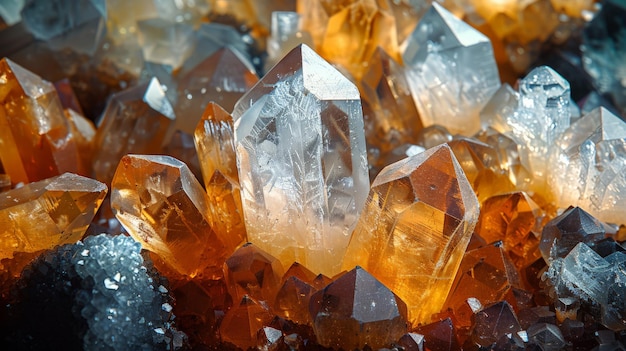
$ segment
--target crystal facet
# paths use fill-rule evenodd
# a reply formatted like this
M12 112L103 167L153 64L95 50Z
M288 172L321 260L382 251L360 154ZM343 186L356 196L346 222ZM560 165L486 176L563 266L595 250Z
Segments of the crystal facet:
M369 183L360 98L355 86L307 46L302 45L293 50L256 85L239 100L234 110L236 148L244 213L249 240L281 260L286 267L297 261L317 273L332 275L338 273L345 248L365 200Z

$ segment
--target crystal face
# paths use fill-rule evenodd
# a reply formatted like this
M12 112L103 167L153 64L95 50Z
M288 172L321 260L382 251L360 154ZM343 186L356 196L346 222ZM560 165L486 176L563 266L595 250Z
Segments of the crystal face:
M626 207L626 124L622 119L601 107L592 111L578 120L558 138L550 156L550 170L548 182L555 195L555 201L558 206L565 207L572 205L581 207L600 220L615 223L625 223L624 214Z
M369 184L360 97L355 86L308 47L303 44L293 50L256 85L238 101L233 112L235 123L235 138L244 215L249 241L279 258L285 267L296 261L317 273L333 275L339 272L342 257L365 200Z
M383 169L373 183L364 211L355 229L343 262L344 270L360 265L396 293L407 303L410 321L414 324L430 321L431 315L440 311L445 301L479 215L478 201L467 179L449 147L444 144L393 164Z
M403 61L408 68L408 79L414 99L424 126L439 124L449 129L452 133L470 136L477 132L480 127L479 112L500 85L500 81L491 43L488 38L459 19L438 4L434 3L404 43Z
M0 259L13 257L15 252L35 252L41 250L54 248L54 246L76 242L83 236L88 226L95 215L107 192L106 185L95 180L69 173L29 184L21 188L0 193Z

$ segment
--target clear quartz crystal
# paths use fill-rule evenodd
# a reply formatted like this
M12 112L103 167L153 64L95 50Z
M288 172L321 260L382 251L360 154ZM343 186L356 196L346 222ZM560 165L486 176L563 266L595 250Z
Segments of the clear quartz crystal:
M454 134L472 135L480 129L479 112L500 85L500 81L491 43L488 38L459 19L438 4L433 2L433 5L420 21L413 32L404 43L403 61L410 69L407 73L413 96L423 122L424 126L439 124L447 128Z
M617 223L625 223L624 212L626 208L626 124L622 119L601 107L592 111L581 118L569 128L557 139L550 155L550 171L548 179L550 187L554 192L557 205L563 207L571 205L580 206L602 221Z
M369 185L361 103L358 91L354 85L307 46L302 44L293 50L256 85L238 101L233 112L235 123L235 138L244 214L249 241L279 258L286 267L296 261L306 266L314 272L332 275L339 273L341 260L367 195Z

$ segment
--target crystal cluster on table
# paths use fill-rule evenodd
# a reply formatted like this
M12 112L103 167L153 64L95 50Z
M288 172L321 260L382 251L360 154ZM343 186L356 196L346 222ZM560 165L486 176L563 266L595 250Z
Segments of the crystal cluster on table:
M626 4L623 0L441 1L413 0L236 0L139 0L21 0L0 3L0 42L15 43L0 64L0 349L175 350L626 350L626 166Z

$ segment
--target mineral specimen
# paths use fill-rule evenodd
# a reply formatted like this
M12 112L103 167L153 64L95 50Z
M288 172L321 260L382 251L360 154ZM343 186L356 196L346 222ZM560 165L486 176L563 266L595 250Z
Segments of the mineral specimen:
M361 107L359 93L355 86L307 46L301 45L293 50L247 93L238 101L233 112L235 123L235 139L244 215L249 241L279 258L286 267L298 261L314 272L330 275L338 273L349 237L364 203L369 183Z
M213 102L209 102L200 121L197 126L194 135L195 145L201 165L205 188L209 199L210 214L217 230L239 242L245 241L246 233L241 200L239 178L237 171L237 164L234 141L234 129L232 117L220 106Z
M550 170L548 182L555 195L555 201L558 206L565 207L572 205L582 207L592 215L602 221L617 223L625 223L624 214L626 202L626 122L602 107L592 111L581 118L570 127L557 139L550 155Z
M316 335L319 343L323 346L348 350L362 348L367 345L375 349L389 346L389 340L397 340L407 332L407 315L406 306L402 300L375 278L362 268L357 267L343 275L313 296L310 303L310 310Z
M95 150L93 168L95 177L104 182L109 183L121 158L128 153L153 154L159 153L167 136L171 135L175 117L172 107L166 98L158 80L153 79L146 83L130 88L114 95L108 103L99 124L95 139Z
M4 58L0 62L0 150L0 159L13 184L33 182L56 176L65 172L77 173L79 164L77 147L65 117L61 103L53 85L8 59Z
M25 252L29 253L52 248L58 245L73 243L81 239L95 215L107 192L107 186L97 181L70 173L66 173L59 176L28 184L20 188L0 193L0 259L13 257L15 252Z
M449 129L452 133L470 136L477 132L480 128L479 112L500 85L498 71L489 39L479 32L457 18L437 3L433 3L432 7L427 12L404 44L403 60L405 65L410 68L407 78L424 127L439 124Z
M438 313L443 306L479 215L478 201L467 179L449 147L444 144L388 166L382 170L373 183L364 210L351 239L343 263L344 270L359 266L367 270L404 300L408 304L410 321L414 324L429 322L432 314Z
M222 266L227 256L240 243L234 243L223 233L216 233L212 228L209 217L208 199L202 187L185 164L169 156L127 155L122 158L113 179L111 189L111 206L115 215L127 231L148 250L160 256L170 268L182 275L207 279L218 279L223 275Z

